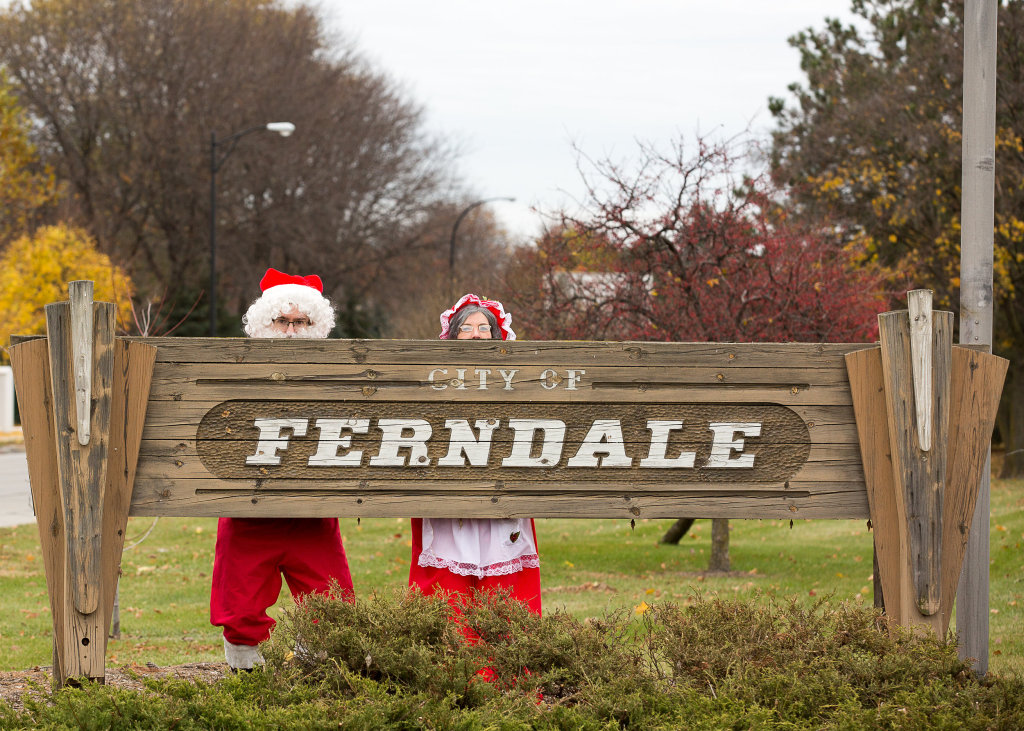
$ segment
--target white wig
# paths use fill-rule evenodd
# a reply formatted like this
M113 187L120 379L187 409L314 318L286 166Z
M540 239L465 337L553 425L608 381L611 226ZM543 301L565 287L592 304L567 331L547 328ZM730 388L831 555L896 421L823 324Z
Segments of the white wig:
M335 321L335 311L329 300L316 289L310 286L289 283L270 287L263 292L262 296L253 302L242 319L245 333L250 337L261 338L288 337L311 338L326 338L334 327ZM294 330L292 335L274 328L273 320L290 311L293 307L311 320L311 326L301 330Z

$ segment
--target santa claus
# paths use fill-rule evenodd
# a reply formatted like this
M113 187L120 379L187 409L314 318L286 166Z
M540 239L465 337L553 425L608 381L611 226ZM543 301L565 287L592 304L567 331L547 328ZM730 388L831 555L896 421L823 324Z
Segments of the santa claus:
M233 670L250 669L263 662L257 645L268 638L275 623L266 610L278 600L283 576L295 600L309 593L327 593L333 579L347 598L352 596L353 585L336 518L219 518L210 604L211 624L222 627L226 660ZM260 283L262 294L249 308L242 320L247 336L258 338L326 338L334 326L335 314L331 303L323 295L323 285L318 275L299 276L268 269Z

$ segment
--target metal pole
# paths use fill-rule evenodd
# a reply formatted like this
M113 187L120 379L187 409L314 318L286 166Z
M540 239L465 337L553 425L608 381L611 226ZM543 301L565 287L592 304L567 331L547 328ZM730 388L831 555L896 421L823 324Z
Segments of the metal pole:
M460 212L454 223L451 234L449 253L449 269L448 302L454 302L454 269L457 231L461 223L468 213L475 208L489 202L498 201L505 201L514 202L516 198L510 197L497 197L478 200L470 204Z
M216 176L217 172L216 155L217 142L215 132L211 132L210 147L210 225L209 238L210 242L209 259L209 283L210 293L209 297L210 315L209 319L210 325L210 337L216 337L217 321L216 314L217 310L216 281Z
M295 128L291 122L274 122L266 124L250 127L218 141L215 132L211 132L210 141L210 231L209 235L210 243L209 263L210 293L210 336L215 338L217 327L216 247L216 174L236 146L239 139L251 133L266 130L276 132L283 137L288 137L292 134ZM217 161L217 147L231 142L221 160Z
M993 328L993 279L996 77L997 0L967 0L965 7L964 34L962 203L960 344L981 345L991 352ZM990 455L983 472L957 593L956 609L960 658L975 658L974 670L980 674L987 672L989 652L989 571Z

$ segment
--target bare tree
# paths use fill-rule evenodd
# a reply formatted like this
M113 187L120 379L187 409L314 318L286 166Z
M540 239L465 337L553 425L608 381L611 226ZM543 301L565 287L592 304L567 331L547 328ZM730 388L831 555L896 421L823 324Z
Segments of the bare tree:
M217 230L221 299L242 308L264 266L320 273L341 303L371 300L394 259L441 242L427 235L434 216L445 216L457 189L451 170L453 147L425 134L419 110L388 77L370 68L343 39L327 37L321 18L309 7L268 0L44 0L13 5L0 14L0 58L26 109L36 121L36 143L72 195L74 217L96 237L102 249L128 268L138 285L153 291L199 291L208 278L210 149L212 133L219 139L271 121L292 121L297 129L290 139L248 137L218 149Z

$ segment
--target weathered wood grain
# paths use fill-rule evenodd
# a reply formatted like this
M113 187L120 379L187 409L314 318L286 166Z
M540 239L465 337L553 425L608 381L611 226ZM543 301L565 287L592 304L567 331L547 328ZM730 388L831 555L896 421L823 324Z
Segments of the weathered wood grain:
M899 622L903 620L902 582L907 573L907 553L901 549L901 536L904 530L897 511L892 459L890 447L881 352L879 347L849 353L845 356L853 395L854 410L859 424L860 445L873 533L877 565L880 576L886 614Z
M104 677L105 624L100 599L102 592L101 552L102 546L103 509L110 424L110 407L113 375L114 305L107 303L93 304L93 341L92 345L90 438L88 444L82 445L77 437L77 420L75 410L75 367L71 344L72 321L69 302L47 305L46 310L58 467L65 521L66 565L77 570L66 572L65 585L67 600L65 619L64 658L68 676Z
M66 678L64 657L65 607L65 521L58 474L48 345L45 339L36 339L13 345L9 351L18 399L32 496L43 559L54 634L53 649L53 675L56 680Z
M217 338L217 348L211 348L210 340L201 338L130 338L159 347L157 363L279 363L370 364L375 363L473 365L488 353L494 361L544 366L554 362L568 362L582 367L621 364L661 366L744 365L767 367L841 367L844 353L865 347L858 344L758 343L667 343L645 342L513 341L371 340L268 340L237 338Z
M949 626L979 490L979 483L987 461L996 414L1008 364L1007 360L985 353L972 352L956 346L953 350L951 393L950 434L956 436L950 441L943 511L941 609L943 629Z
M916 423L919 446L922 451L931 450L932 390L932 290L920 289L908 292L908 310L910 322L910 341L912 380L914 388L914 401L916 412Z
M923 451L917 437L910 341L910 321L906 311L879 315L881 346L889 424L889 434L895 478L897 482L897 508L906 517L912 571L918 612L929 617L939 611L942 509L946 464L945 449L932 453ZM948 440L949 388L952 339L952 312L934 312L932 322L932 443L946 444Z
M74 381L76 434L79 444L87 445L90 439L92 395L93 331L93 282L86 280L69 282L69 293L71 332L71 357Z
M493 489L494 484L530 485L535 493L579 486L578 495L598 494L603 486L626 485L625 492L647 490L664 497L674 490L725 488L732 482L749 486L813 481L840 496L859 518L867 515L854 415L843 355L863 345L621 343L397 341L317 341L191 340L143 339L159 346L141 448L133 516L159 511L191 494L245 484L294 485L295 496L287 509L293 511L329 478L338 487L339 511L352 506L342 494L360 485L375 496L400 489L388 481L403 478L445 494ZM340 466L307 465L319 439L314 415L323 417L426 418L439 438L424 457L434 469L370 466L381 432L352 435L348 449L363 452L359 476ZM508 417L560 418L568 425L560 462L538 473L498 465L512 448ZM704 468L711 442L707 425L698 420L765 422L761 436L744 440L760 473L751 476ZM436 464L449 447L444 418L507 420L492 435L492 459L487 468L455 468ZM587 428L599 417L622 419L622 448L634 466L624 470L567 466ZM311 413L305 434L290 438L279 466L245 465L245 457L255 455L257 412L290 418L303 409ZM637 466L648 453L650 436L645 420L682 418L686 428L671 435L667 455L694 451L694 469L664 469L670 477L645 475ZM767 493L751 490L748 515L764 507ZM757 410L788 414L784 424L757 416Z
M115 345L109 445L103 512L101 576L103 611L104 643L108 637L120 570L122 552L135 475L152 369L157 350L151 346L119 340Z
M329 489L320 495L288 490L287 483L276 490L222 490L222 481L211 481L209 490L201 489L185 494L171 481L151 481L137 488L131 515L196 517L213 515L239 517L488 517L648 518L674 518L682 514L693 514L705 517L804 519L862 519L868 515L865 493L861 491L841 490L829 491L828 486L816 485L816 492L810 495L807 484L791 484L789 489L768 490L761 486L750 486L749 490L695 491L692 496L683 491L657 495L631 494L599 494L568 490L560 494L510 494L515 485L500 494L476 495L409 493L405 486L396 486L394 493L367 491L340 496Z

